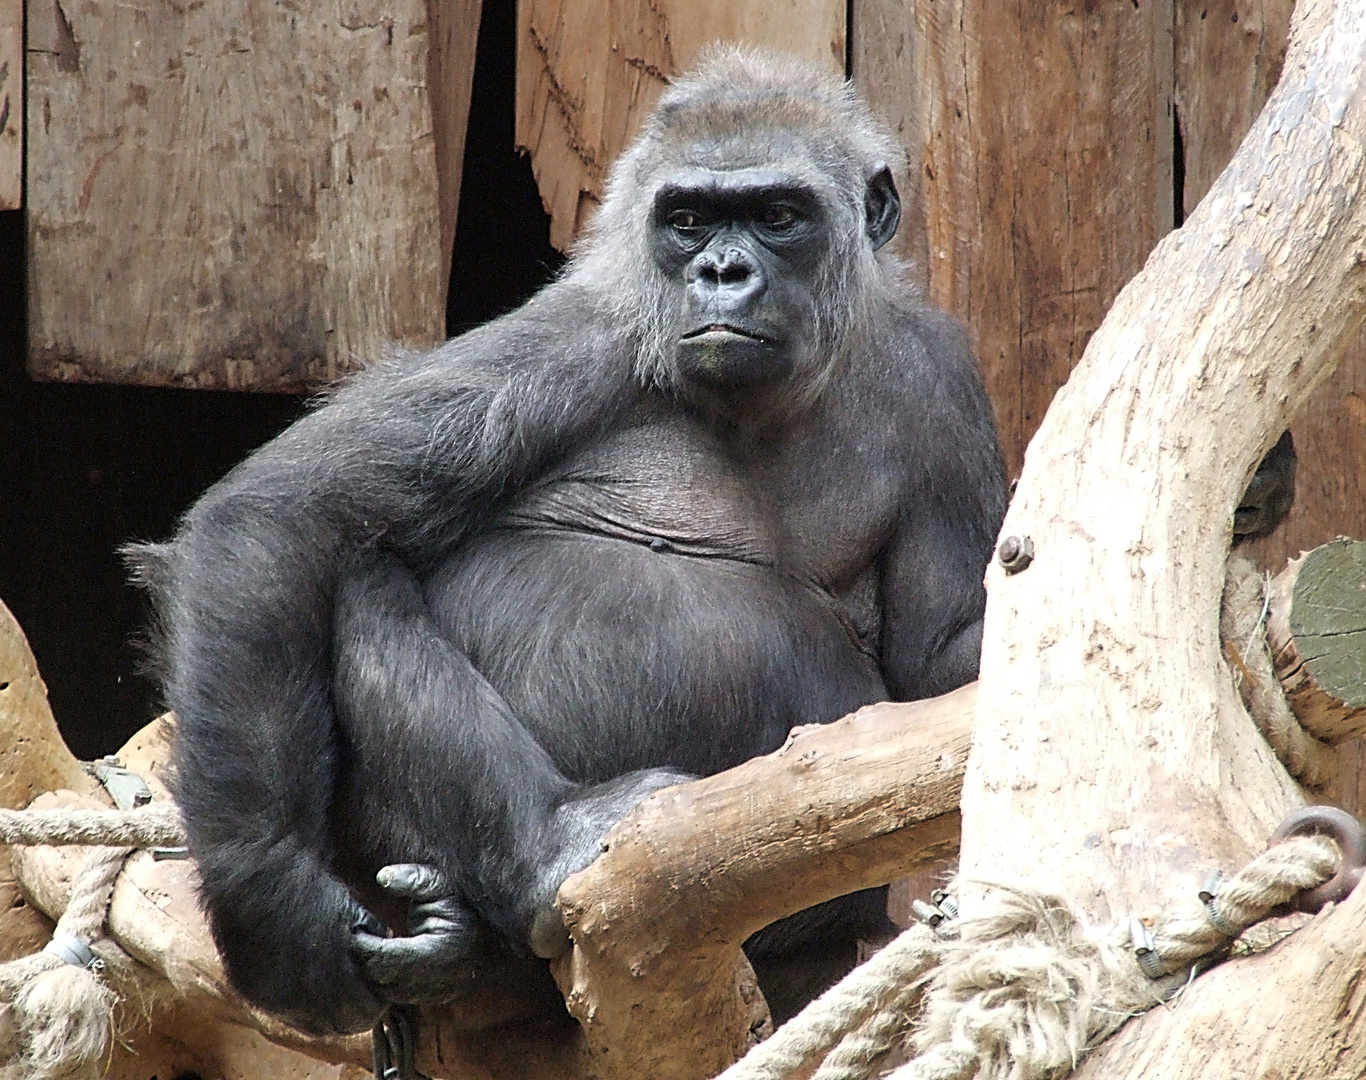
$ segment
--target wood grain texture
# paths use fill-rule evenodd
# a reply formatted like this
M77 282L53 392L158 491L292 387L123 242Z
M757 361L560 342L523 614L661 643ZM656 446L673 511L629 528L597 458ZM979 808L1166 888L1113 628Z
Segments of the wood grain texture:
M1010 472L1018 472L1027 442L1115 296L1173 224L1171 91L1172 87L1171 2L1003 6L988 0L864 0L855 6L851 52L856 86L899 134L906 151L902 252L922 261L919 274L932 302L964 319L976 340Z
M1176 100L1185 160L1184 209L1191 212L1232 156L1267 99L1281 71L1293 0L1176 0ZM1290 557L1342 535L1366 538L1366 337L1356 337L1332 377L1312 395L1291 422L1300 461L1295 505L1286 523L1275 534L1252 545L1252 556L1265 567L1277 571Z
M444 299L447 295L460 194L482 0L425 0L429 41L427 85L430 89L430 104L434 135L440 207L440 279L439 296Z
M28 191L29 371L35 378L298 392L374 360L391 343L428 347L444 337L443 263L436 152L428 88L428 22L423 0L337 0L331 5L151 1L124 5L75 4L70 0L31 0L28 6Z
M1031 444L1003 533L1032 536L1037 555L1027 571L1008 578L997 565L990 567L977 729L963 796L963 873L968 878L994 875L1069 894L1101 924L1190 895L1211 866L1235 867L1261 849L1270 830L1303 798L1250 725L1220 657L1217 620L1233 510L1257 463L1291 414L1328 375L1366 313L1366 87L1359 58L1366 47L1366 12L1357 4L1306 1L1297 12L1284 77L1238 153L1184 227L1161 242L1141 273L1124 289ZM964 895L965 915L979 901Z
M1266 630L1266 637L1286 698L1302 725L1317 738L1334 745L1366 734L1366 541L1335 540L1291 561L1272 583Z
M605 1080L647 1076L660 1080L704 1080L736 1060L766 1027L767 1007L739 947L753 931L806 907L863 888L883 884L951 852L958 835L957 804L978 689L971 684L946 696L914 703L873 705L831 724L797 728L780 750L714 776L652 794L608 834L601 857L561 885L558 900L575 945L553 968L571 1014L580 1022L593 1071Z
M23 57L23 0L0 0L0 211L19 209L22 199L24 96Z
M833 72L845 72L845 0L523 0L518 6L516 143L529 153L544 205L551 218L550 243L566 251L598 201L608 169L671 79L692 64L704 46L715 40L739 40L774 46L807 58Z

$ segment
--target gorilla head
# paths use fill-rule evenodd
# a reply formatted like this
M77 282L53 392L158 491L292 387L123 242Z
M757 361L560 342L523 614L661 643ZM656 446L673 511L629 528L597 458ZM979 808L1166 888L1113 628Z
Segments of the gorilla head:
M885 274L872 254L893 236L900 218L900 202L886 162L896 150L848 85L829 79L790 57L732 46L712 49L695 72L673 84L610 175L605 198L576 256L576 271L599 285L621 327L641 343L638 359L642 379L697 401L735 406L743 395L746 412L781 401L792 408L810 404L857 343L859 330L887 298Z

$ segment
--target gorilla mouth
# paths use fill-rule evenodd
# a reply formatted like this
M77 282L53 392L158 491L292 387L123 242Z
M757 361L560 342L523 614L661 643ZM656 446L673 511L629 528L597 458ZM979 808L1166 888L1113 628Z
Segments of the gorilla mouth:
M711 334L721 334L745 338L770 345L774 340L756 332L737 327L730 324L716 323L711 323L697 329L689 331L681 335L681 340L690 340Z

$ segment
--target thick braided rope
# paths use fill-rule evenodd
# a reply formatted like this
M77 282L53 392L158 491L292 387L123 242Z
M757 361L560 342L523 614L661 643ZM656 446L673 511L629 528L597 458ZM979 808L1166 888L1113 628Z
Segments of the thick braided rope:
M716 1080L781 1080L803 1069L827 1052L849 1034L860 1031L871 1021L880 1026L880 1015L889 1003L905 996L909 986L918 994L922 978L935 967L941 943L930 928L917 923L805 1008L769 1038L721 1074ZM867 1075L867 1069L860 1073L839 1074L856 1080Z
M1266 576L1246 557L1234 554L1229 559L1219 627L1237 687L1251 716L1277 756L1291 774L1309 787L1320 787L1335 774L1333 750L1307 731L1292 711L1275 671L1265 634L1268 597Z
M1336 870L1340 857L1336 844L1324 836L1298 836L1281 842L1256 857L1236 875L1220 882L1213 895L1220 920L1233 935L1214 925L1203 910L1184 913L1164 921L1154 932L1155 947L1169 971L1177 969L1221 947L1244 930L1265 918L1273 909L1329 879Z
M1003 886L992 891L985 914L960 922L960 939L945 945L943 962L928 986L921 1026L914 1039L920 1056L890 1074L888 1080L1051 1080L1072 1071L1086 1053L1129 1019L1165 999L1187 981L1179 972L1193 960L1214 951L1304 889L1315 887L1333 875L1341 858L1335 844L1324 837L1294 837L1261 854L1215 890L1221 927L1215 927L1194 897L1187 913L1165 920L1154 930L1154 946L1170 976L1153 982L1140 971L1131 945L1117 933L1099 935L1063 899Z
M870 1075L879 1060L902 1041L924 986L921 978L905 982L901 989L858 1027L846 1033L822 1061L810 1080L861 1080Z
M68 905L54 929L53 938L72 937L89 944L101 937L109 901L116 879L133 848L101 847L91 853L74 883ZM0 965L0 1001L12 1001L23 986L39 973L66 966L66 961L50 952L42 952Z
M72 887L67 907L58 921L51 941L42 952L0 965L0 1001L9 1002L10 1024L0 1040L0 1071L7 1080L76 1080L97 1075L110 1045L115 994L97 977L98 958L90 949L103 935L112 890L127 858L135 848L184 844L184 829L174 805L162 804L130 811L75 809L32 811L0 810L0 842L15 845L87 845L92 847Z
M145 847L176 846L185 844L184 827L177 809L171 803L155 803L135 810L98 809L0 810L0 845L57 846L71 845Z

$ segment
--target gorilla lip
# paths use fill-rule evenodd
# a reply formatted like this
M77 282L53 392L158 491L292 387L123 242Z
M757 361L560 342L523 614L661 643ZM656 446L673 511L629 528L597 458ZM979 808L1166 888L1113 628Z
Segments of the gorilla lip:
M681 336L681 340L692 340L710 334L724 334L741 337L764 343L772 343L772 339L763 336L757 333L732 326L728 324L712 323L695 330L689 331Z

